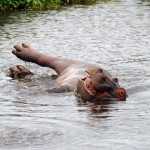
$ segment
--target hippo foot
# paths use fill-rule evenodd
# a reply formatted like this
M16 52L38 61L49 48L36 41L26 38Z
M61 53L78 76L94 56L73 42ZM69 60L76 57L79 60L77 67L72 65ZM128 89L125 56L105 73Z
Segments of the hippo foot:
M24 61L36 63L38 62L40 55L39 53L29 46L27 44L23 43L20 45L16 45L14 46L14 50L12 52L15 56Z
M22 65L19 65L9 68L10 72L9 71L9 76L14 79L23 79L24 78L28 75L34 75L31 71L27 69L23 66Z

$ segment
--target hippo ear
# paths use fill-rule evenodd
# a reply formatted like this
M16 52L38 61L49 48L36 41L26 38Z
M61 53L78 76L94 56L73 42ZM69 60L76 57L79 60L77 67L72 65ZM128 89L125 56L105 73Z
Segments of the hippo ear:
M86 87L85 82L79 79L77 84L77 88L76 91L80 96L82 99L87 100L94 98L94 96L89 93Z
M112 79L111 77L112 81L116 82L117 84L119 81L117 77L112 77Z

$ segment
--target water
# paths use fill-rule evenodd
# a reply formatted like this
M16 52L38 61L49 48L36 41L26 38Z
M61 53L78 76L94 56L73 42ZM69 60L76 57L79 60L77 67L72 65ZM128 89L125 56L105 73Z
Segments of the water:
M150 146L149 140L150 134L149 128L150 122L150 56L149 44L150 46L150 7L147 3L136 0L122 0L117 2L99 3L95 5L87 6L76 6L67 8L57 11L25 12L16 12L0 16L0 90L0 111L0 150L22 150L26 149L31 150L51 149L56 150L74 150L78 149L85 150L97 150L101 149L108 150L121 150L119 149L130 150L137 149L148 150ZM31 87L25 82L13 80L6 76L8 72L9 67L19 64L25 64L10 53L14 45L26 42L43 53L81 60L99 65L110 71L113 75L118 76L121 85L127 89L129 97L126 102L117 102L104 106L100 109L97 105L87 104L78 104L73 93L53 94L49 94L44 91L51 85L51 80L50 75L54 73L52 70L38 66L34 64L27 64L30 69L36 74L33 78Z

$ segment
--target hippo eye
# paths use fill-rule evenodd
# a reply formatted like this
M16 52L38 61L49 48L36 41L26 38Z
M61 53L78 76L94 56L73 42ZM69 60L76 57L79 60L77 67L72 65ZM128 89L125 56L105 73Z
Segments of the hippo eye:
M103 73L103 70L101 69L99 69L99 72Z
M104 77L100 77L99 82L100 83L102 84L106 82L106 78Z

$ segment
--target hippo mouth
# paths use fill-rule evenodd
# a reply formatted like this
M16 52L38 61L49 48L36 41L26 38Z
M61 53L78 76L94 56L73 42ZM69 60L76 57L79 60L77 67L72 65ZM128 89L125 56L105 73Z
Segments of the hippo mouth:
M83 85L83 86L89 94L89 95L93 96L97 93L93 86L93 84L91 78L91 77L88 73L87 71L86 73L86 77L79 79L81 83L82 81Z
M91 78L90 74L86 71L86 75L85 77L78 80L77 89L77 94L78 92L81 96L81 98L86 99L92 99L90 98L99 99L107 99L114 98L114 97L111 92L107 91L98 91L94 88Z
M115 81L106 76L106 75L101 69L91 68L86 71L86 75L84 78L78 79L77 87L76 92L81 98L85 100L89 100L93 99L100 100L105 99L110 100L114 100L125 101L127 96L126 91L125 89L119 86L118 82Z

